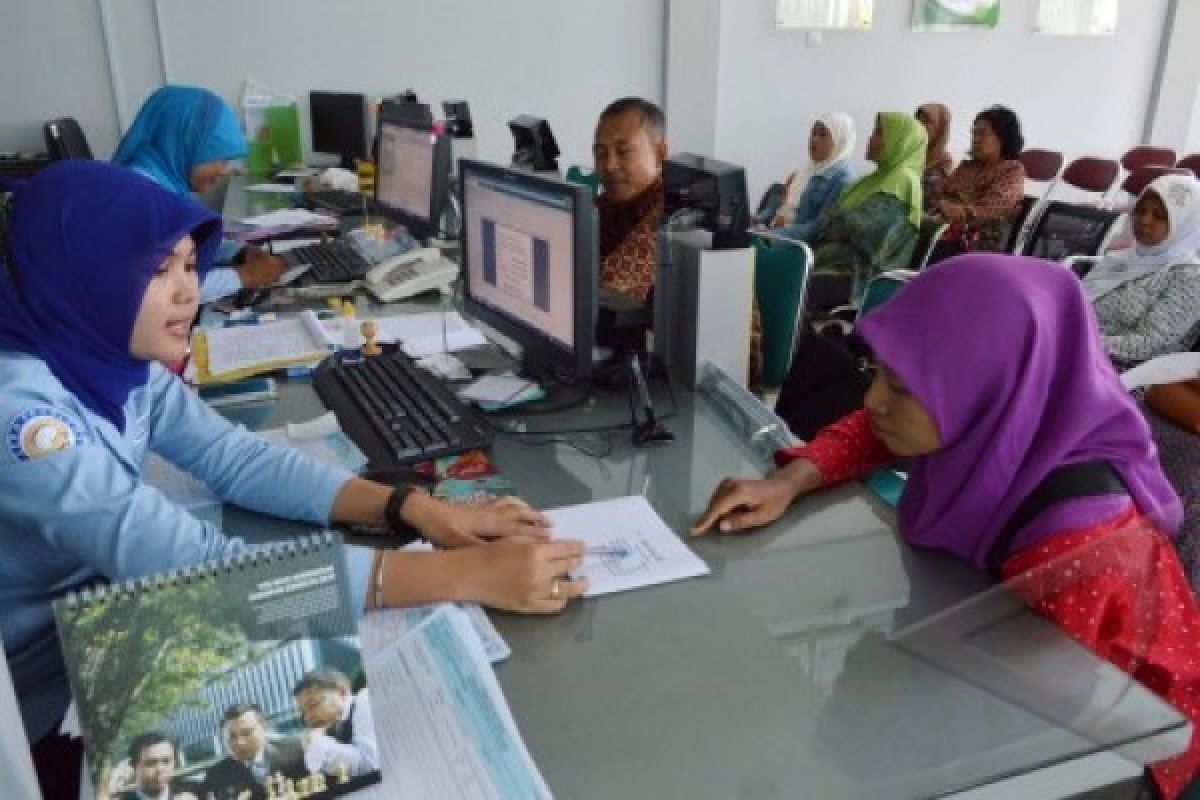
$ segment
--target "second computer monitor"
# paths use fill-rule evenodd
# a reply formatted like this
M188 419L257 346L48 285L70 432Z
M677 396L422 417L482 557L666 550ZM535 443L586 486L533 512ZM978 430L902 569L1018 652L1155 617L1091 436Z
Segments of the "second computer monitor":
M466 159L461 161L459 177L463 209L463 250L464 304L467 311L514 341L523 348L523 371L534 379L558 378L563 383L582 382L590 375L597 297L597 217L589 188L518 170Z
M356 159L365 158L367 150L366 100L364 94L340 92L311 91L309 96L312 150L317 153L332 154L340 157L342 166L348 169L354 169Z
M388 216L403 224L419 239L436 234L449 190L451 160L449 138L445 135L436 133L430 128L393 115L386 103L381 109L377 134L378 148L376 183L376 201Z

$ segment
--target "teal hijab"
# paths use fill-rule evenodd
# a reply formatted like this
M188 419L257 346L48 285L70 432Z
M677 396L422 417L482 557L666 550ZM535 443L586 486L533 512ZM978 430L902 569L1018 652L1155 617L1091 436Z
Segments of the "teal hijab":
M190 179L193 168L200 164L244 158L248 151L247 143L234 111L222 98L207 89L183 86L167 85L154 92L144 103L132 125L121 141L112 159L113 163L136 169L177 193L189 193L192 189Z

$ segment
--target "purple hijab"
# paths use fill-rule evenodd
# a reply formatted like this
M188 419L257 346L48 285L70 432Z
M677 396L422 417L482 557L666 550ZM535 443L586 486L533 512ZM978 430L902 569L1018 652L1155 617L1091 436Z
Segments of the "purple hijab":
M1181 522L1181 504L1161 470L1145 419L1123 388L1105 352L1093 312L1077 278L1068 269L1042 260L996 254L970 254L949 260L919 275L889 302L863 319L857 329L879 359L893 370L936 422L944 445L938 452L915 459L897 512L900 531L913 544L952 552L982 569L990 547L1024 499L1056 467L1091 460L1106 460L1119 472L1138 510L1170 534ZM1090 526L1111 519L1128 501L1099 497L1068 501L1045 511L1017 536L1013 550L1028 546L1057 531Z
M147 177L100 161L69 160L47 167L15 191L6 250L0 257L0 350L23 352L41 357L61 383L90 409L124 431L123 407L131 391L148 380L148 365L129 354L130 339L146 288L159 267L183 236L190 234L196 239L198 269L202 275L215 256L220 240L220 219L194 201L163 188Z

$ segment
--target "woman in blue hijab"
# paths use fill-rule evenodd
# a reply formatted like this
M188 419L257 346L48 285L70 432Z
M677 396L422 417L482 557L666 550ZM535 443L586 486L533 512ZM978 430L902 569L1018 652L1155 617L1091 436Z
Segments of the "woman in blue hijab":
M234 110L215 93L203 88L167 85L154 92L144 103L132 125L121 141L112 159L114 163L132 168L151 178L164 187L180 194L203 193L228 175L230 161L246 157L248 147ZM202 301L208 302L233 293L242 288L258 288L276 282L284 270L284 261L256 247L227 242L220 248L216 263L237 267L211 270L201 288Z
M219 246L220 220L203 207L130 170L95 161L65 161L45 169L16 191L0 253L0 421L4 435L0 461L0 631L46 797L76 796L56 782L78 777L64 759L62 739L55 734L70 697L50 602L67 591L101 580L120 581L236 554L246 546L176 505L141 476L150 451L202 481L228 503L322 527L341 522L363 523L386 529L416 531L441 548L431 553L390 552L388 556L352 547L347 556L358 604L383 607L460 599L525 612L556 612L586 588L584 582L561 579L583 562L582 543L550 540L544 517L513 497L474 509L445 503L418 489L381 485L267 442L212 411L160 362L176 362L187 355L190 324L198 306L198 284Z

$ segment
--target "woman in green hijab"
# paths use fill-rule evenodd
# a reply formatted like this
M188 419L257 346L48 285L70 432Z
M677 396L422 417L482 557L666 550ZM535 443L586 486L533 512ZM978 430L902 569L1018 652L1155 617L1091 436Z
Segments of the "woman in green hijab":
M867 149L866 157L877 164L877 169L850 185L826 215L815 242L815 273L808 307L820 310L847 302L857 302L868 281L885 270L909 267L921 220L922 197L921 178L924 168L927 134L923 126L908 113L884 112L878 115Z

